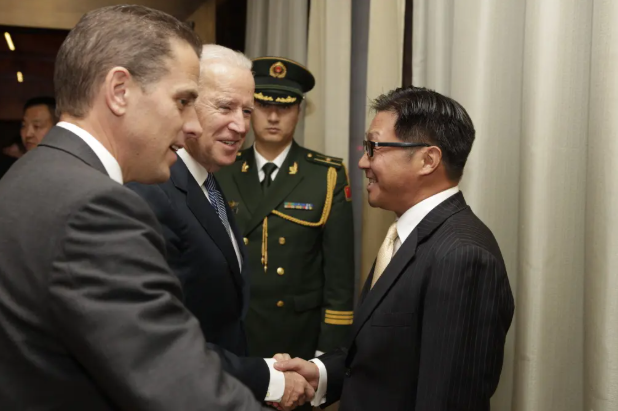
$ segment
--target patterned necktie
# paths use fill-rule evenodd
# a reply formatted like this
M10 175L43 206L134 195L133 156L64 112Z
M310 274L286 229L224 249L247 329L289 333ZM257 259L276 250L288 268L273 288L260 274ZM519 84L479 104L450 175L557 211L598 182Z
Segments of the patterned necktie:
M207 191L210 203L211 203L229 235L232 236L231 231L227 216L225 205L221 192L217 188L214 176L212 173L209 173L205 182L204 185Z
M261 186L262 184L262 191L265 193L271 185L273 181L272 178L272 173L278 168L277 165L271 162L268 162L263 165L262 170L263 170L265 175L263 180L262 181Z
M394 246L395 242L398 237L397 228L397 221L395 221L389 228L385 239L379 250L377 257L371 285L372 289L390 262L392 258L394 250Z

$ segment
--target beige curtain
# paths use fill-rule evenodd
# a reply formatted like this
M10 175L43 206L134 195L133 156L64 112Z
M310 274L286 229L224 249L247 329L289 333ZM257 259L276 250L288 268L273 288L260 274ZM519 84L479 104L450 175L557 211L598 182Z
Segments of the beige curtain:
M247 16L245 46L245 54L250 58L266 56L276 56L290 58L306 66L307 60L308 1L309 0L248 0L247 5ZM301 115L295 131L295 138L301 145L304 141L304 115ZM252 132L247 135L245 146L251 145L253 141L253 136Z
M405 0L373 1L370 5L367 71L367 110L371 100L381 94L394 88L401 86L402 80L404 20L405 16ZM372 208L367 204L367 192L363 189L362 241L361 264L361 284L363 284L370 270L388 228L394 219L394 214L383 210ZM373 113L369 113L366 118L367 129L373 118ZM360 157L359 152L352 161L355 167Z
M316 77L316 87L307 94L304 141L306 147L330 155L343 158L346 165L350 165L348 161L349 144L350 88L351 28L351 0L328 1L324 0L312 0L309 23L307 67Z
M618 151L618 125L613 114L618 108L618 83L615 79L618 66L618 3L611 1L544 0L523 2L519 0L483 1L415 0L414 5L413 84L433 88L455 98L467 108L475 123L478 134L461 187L473 209L490 227L500 243L516 296L516 320L509 334L501 384L492 402L493 410L518 411L613 411L618 409L618 325L614 316L618 314L618 274L611 270L618 261L618 222L612 211L617 199L615 155Z

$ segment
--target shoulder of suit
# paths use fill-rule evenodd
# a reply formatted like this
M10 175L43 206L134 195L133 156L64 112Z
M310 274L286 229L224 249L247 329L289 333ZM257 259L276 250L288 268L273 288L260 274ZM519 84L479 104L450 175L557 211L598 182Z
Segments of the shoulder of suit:
M339 169L343 167L343 159L336 157L327 155L311 150L304 148L302 148L304 152L303 155L304 159L309 162L312 163L328 167L333 167Z

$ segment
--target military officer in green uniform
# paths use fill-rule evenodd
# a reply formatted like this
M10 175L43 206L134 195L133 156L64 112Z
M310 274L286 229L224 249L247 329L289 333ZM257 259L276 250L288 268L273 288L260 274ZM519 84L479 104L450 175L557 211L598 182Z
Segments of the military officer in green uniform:
M343 343L353 321L354 267L353 221L350 190L347 171L341 159L311 151L298 145L293 138L305 93L313 88L315 80L312 74L300 64L285 58L265 57L253 60L255 83L255 109L252 115L252 124L255 136L255 145L238 153L236 163L221 170L217 177L242 232L248 253L251 272L250 308L245 322L250 355L267 357L279 352L309 359L318 353L329 351Z

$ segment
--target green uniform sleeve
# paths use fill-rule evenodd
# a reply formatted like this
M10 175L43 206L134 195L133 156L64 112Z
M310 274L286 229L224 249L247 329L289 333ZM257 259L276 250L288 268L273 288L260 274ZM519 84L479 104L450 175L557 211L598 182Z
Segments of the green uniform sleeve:
M330 213L324 228L322 245L325 282L322 312L322 320L318 346L319 351L328 352L343 344L353 320L354 276L354 240L352 207L349 184L345 168L342 164L337 173L337 180Z

